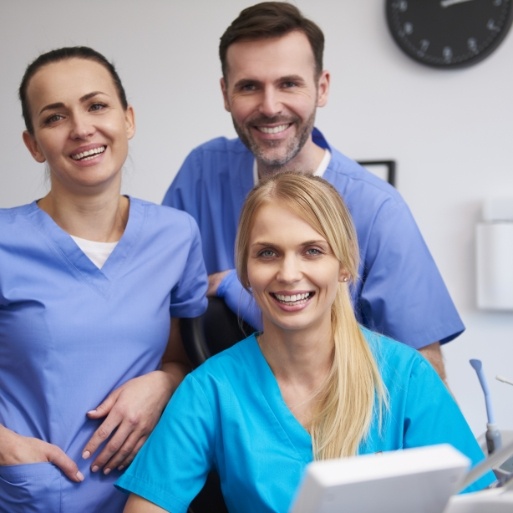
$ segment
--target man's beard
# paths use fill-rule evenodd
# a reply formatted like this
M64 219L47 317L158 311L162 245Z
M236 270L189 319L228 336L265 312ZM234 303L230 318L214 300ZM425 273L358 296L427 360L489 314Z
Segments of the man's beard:
M303 124L299 124L298 118L288 119L284 119L278 116L270 118L263 116L254 119L242 126L237 124L232 116L232 121L236 132L243 143L253 154L258 162L264 169L267 174L273 174L282 171L284 167L298 155L310 137L314 126L315 118L315 109L308 119ZM281 124L296 124L298 130L295 136L291 140L286 142L286 148L277 154L273 155L269 155L269 150L284 143L281 141L270 141L263 143L255 141L251 134L251 128L246 128L256 125L278 125ZM310 171L297 169L297 171Z

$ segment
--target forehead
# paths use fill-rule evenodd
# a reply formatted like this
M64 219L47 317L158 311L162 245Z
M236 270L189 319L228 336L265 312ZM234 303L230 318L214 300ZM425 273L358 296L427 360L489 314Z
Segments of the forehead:
M256 40L238 41L228 47L226 58L228 77L230 81L237 81L243 79L263 80L269 77L274 77L296 75L303 75L310 78L315 70L315 59L308 39L303 32L294 31L283 36Z
M300 244L306 241L317 240L325 240L324 236L318 232L306 221L290 208L271 202L262 205L254 214L253 223L251 233L251 243L256 243L260 239L270 242L287 244L289 243Z
M71 58L47 64L40 68L30 80L27 89L27 96L30 103L35 106L40 103L66 102L81 97L85 94L95 91L107 94L116 94L115 86L109 71L96 61L78 58Z

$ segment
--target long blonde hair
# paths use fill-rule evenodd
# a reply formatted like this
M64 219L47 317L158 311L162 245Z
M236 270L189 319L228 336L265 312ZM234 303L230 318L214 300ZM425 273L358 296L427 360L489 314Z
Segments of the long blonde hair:
M331 320L334 354L332 365L325 385L320 394L319 405L310 424L310 431L315 459L327 459L355 455L361 442L368 433L375 413L381 425L383 409L387 404L387 393L374 357L355 317L350 295L348 283L339 283L336 297L331 310ZM358 280L359 253L356 233L349 213L339 193L324 179L308 175L284 171L266 179L253 189L248 196L241 212L236 242L236 268L241 283L249 290L247 266L251 231L258 210L265 204L274 202L296 214L324 237L341 266L350 276L349 283Z

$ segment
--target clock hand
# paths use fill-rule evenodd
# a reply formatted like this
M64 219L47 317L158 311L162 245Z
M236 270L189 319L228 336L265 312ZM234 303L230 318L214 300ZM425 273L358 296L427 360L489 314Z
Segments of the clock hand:
M472 1L470 0L441 0L440 5L445 8L446 7L452 6L452 5L469 1Z

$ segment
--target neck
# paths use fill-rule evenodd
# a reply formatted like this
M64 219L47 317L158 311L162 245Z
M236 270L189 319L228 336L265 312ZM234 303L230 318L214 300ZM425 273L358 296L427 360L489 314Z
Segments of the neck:
M298 422L309 432L312 421L319 407L321 401L325 396L325 389L332 365L333 355L333 346L330 329L307 335L303 333L295 336L286 335L272 330L266 330L264 322L264 332L259 337L259 343L262 351L277 381L283 400Z
M258 337L261 350L278 380L282 380L290 382L297 381L312 389L316 388L320 382L324 381L325 376L331 367L333 355L333 341L331 333L331 324L321 326L311 330L289 331L278 329L273 325L268 325L264 320L264 332Z
M45 197L38 201L38 206L50 216L63 230L72 235L85 239L100 242L114 242L120 239L125 229L128 220L129 202L128 198L115 194L87 197L60 196L51 190Z

